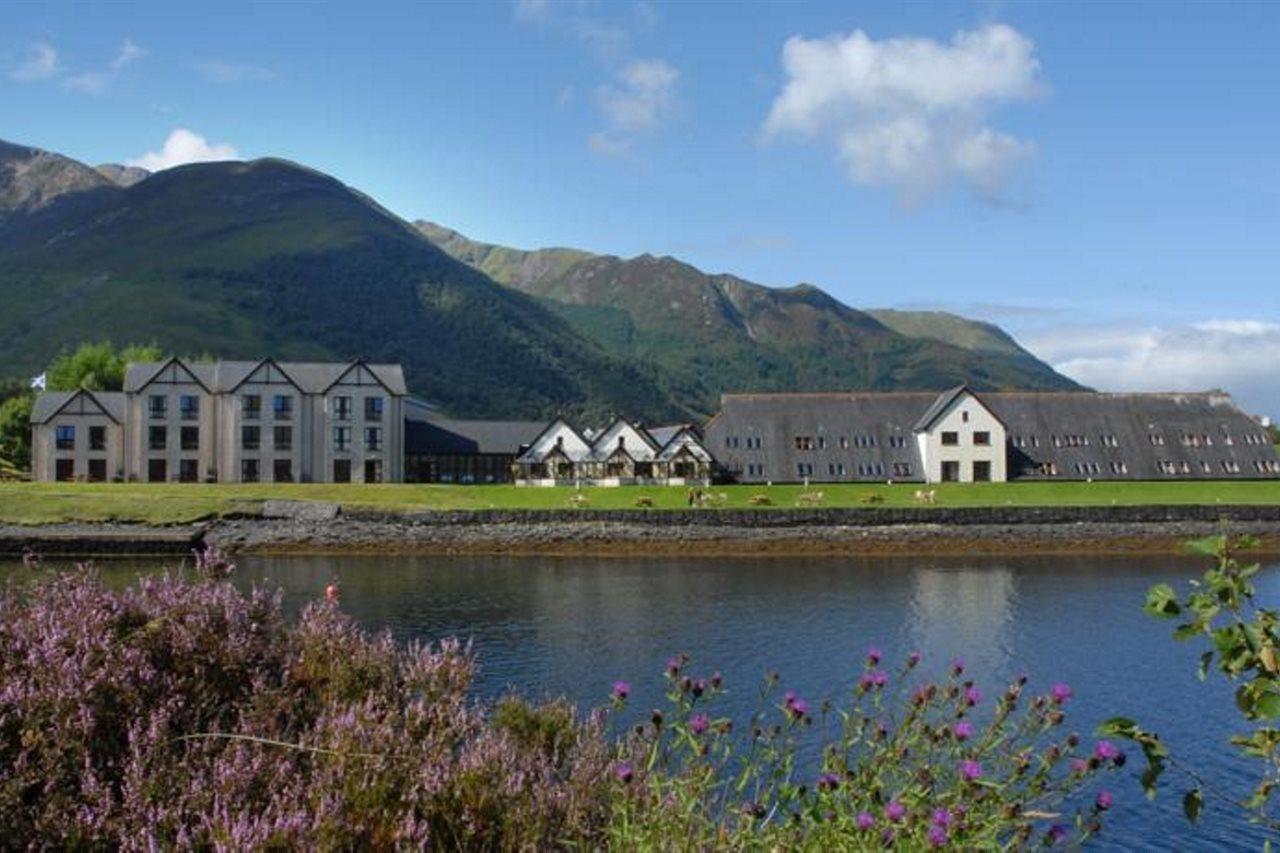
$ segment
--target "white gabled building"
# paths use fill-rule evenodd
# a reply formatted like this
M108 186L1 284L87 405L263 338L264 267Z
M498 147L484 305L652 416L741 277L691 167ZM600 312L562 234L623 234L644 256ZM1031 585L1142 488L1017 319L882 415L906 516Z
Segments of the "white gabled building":
M127 366L123 392L43 392L33 408L33 476L38 480L125 480L151 482L401 482L404 477L404 380L401 366L392 364L279 362L273 360L201 362L174 358L159 363L132 363Z
M913 427L925 482L1004 482L1008 479L1005 448L1007 431L1002 420L986 406L978 396L966 387L961 386L941 395Z
M515 482L519 485L592 485L613 486L637 484L703 485L710 484L714 461L691 425L647 429L619 417L598 432L581 432L562 419L554 420L515 460Z

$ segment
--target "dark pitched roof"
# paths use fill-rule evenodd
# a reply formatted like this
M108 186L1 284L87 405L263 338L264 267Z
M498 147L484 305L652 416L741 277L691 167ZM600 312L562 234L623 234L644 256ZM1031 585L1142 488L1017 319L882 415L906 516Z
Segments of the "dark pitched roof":
M255 370L267 360L251 361L224 360L215 362L197 362L180 359L172 359L162 362L127 364L124 386L125 392L135 392L144 387L169 363L176 361L192 373L194 377L212 393L226 393L234 390ZM303 393L322 394L357 364L365 366L392 394L403 395L407 393L402 367L398 364L372 364L361 362L280 362L269 360L291 379Z
M34 401L30 422L34 424L47 422L63 410L77 397L84 395L98 405L111 418L118 423L122 423L125 415L125 395L121 392L79 390L71 392L47 391L41 392Z
M929 408L923 414L915 424L913 428L916 432L926 431L945 411L955 400L968 391L967 386L962 384L941 393Z
M545 426L545 422L458 420L435 416L406 419L405 454L501 454L516 455L539 435Z

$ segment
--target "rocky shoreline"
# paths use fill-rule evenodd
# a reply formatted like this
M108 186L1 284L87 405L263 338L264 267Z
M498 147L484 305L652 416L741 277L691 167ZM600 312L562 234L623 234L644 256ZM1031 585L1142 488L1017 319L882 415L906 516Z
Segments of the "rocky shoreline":
M334 505L306 503L269 506L259 515L213 519L195 524L160 527L117 523L67 524L26 527L0 525L0 556L19 554L26 547L41 553L83 556L183 554L208 544L236 553L318 553L738 556L921 554L1069 554L1178 553L1188 539L1225 531L1258 536L1265 552L1280 553L1280 507L1157 507L975 508L936 510L821 510L750 512L429 512L400 514L342 510Z

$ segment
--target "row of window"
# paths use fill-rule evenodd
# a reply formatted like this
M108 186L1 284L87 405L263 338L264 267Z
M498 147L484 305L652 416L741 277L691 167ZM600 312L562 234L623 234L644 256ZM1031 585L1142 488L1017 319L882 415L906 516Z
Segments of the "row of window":
M865 478L870 477L881 478L885 476L885 467L883 463L876 463L860 464L848 470L856 470L857 476ZM908 462L894 462L892 465L893 477L912 477L912 465ZM846 475L846 466L842 463L827 463L827 476L842 477ZM813 463L796 463L797 476L804 478L813 476L814 470ZM763 466L759 465L749 464L746 471L749 476L763 476Z
M865 434L851 437L843 436L838 437L838 445L839 449L862 448L877 448L877 440L875 435ZM803 451L824 450L829 446L826 436L795 435L794 440L795 449ZM888 439L888 447L893 448L905 448L908 437L900 435L890 435ZM760 439L756 437L755 449L760 447ZM747 447L751 447L749 437Z
M291 420L293 416L294 396L281 394L272 396L272 417L277 420ZM181 420L198 420L200 411L200 398L196 395L181 395L178 399ZM243 395L242 400L242 417L246 420L260 420L262 411L262 399L260 395ZM364 420L369 421L382 421L385 402L383 397L365 397L364 402ZM332 399L332 413L335 420L345 421L352 418L352 398L348 396L339 396ZM167 418L169 398L163 395L151 395L148 400L149 417L153 419Z
M76 427L72 425L56 425L55 430L55 449L70 451L76 449ZM89 451L102 451L106 449L106 426L89 426L88 431Z
M991 443L990 432L986 431L976 431L972 433L972 442L974 446L990 446ZM958 432L952 431L943 431L941 434L941 444L944 446L959 446L959 436Z

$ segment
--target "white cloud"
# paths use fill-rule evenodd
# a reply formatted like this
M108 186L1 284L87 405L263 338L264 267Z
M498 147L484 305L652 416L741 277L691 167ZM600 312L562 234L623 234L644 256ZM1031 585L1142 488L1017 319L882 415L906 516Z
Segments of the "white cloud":
M106 91L111 81L111 76L104 72L91 71L67 76L62 81L63 87L69 90L87 94L100 94Z
M952 185L961 185L985 201L1007 202L1012 182L1027 159L1035 152L1034 144L986 126L990 113L999 105L1036 98L1044 89L1033 42L1008 25L992 24L970 31L958 31L947 44L924 38L894 38L876 41L860 30L815 40L795 36L785 42L781 61L788 80L773 102L761 134L766 141L792 136L831 143L851 180L858 184L890 187L905 205L916 205Z
M237 62L218 59L200 60L194 64L195 69L208 80L212 82L225 84L271 80L275 75L271 69L249 63Z
M234 160L239 159L239 153L233 145L225 143L211 144L202 136L184 128L176 128L168 135L160 152L148 152L137 158L128 161L127 165L140 167L154 172L189 163Z
M663 59L632 60L618 72L615 82L599 86L596 92L597 105L606 124L606 128L591 135L588 140L589 147L599 154L618 154L629 150L636 135L655 129L674 114L676 103L675 89L679 76L678 70Z
M536 19L544 17L547 13L549 9L549 4L548 0L516 0L515 9L515 15L517 19L526 20Z
M1135 327L1129 326L1091 327L1059 326L1023 336L1028 349L1066 375L1082 383L1101 390L1160 391L1179 390L1190 391L1220 388L1232 393L1246 408L1262 414L1280 415L1280 323L1247 319L1218 319L1189 325Z
M10 73L10 77L15 80L26 82L45 80L54 76L60 71L60 66L58 53L54 47L46 42L40 42L30 46L27 59Z
M149 52L135 43L130 39L126 39L121 45L111 64L112 71L119 71L125 67L145 57Z

